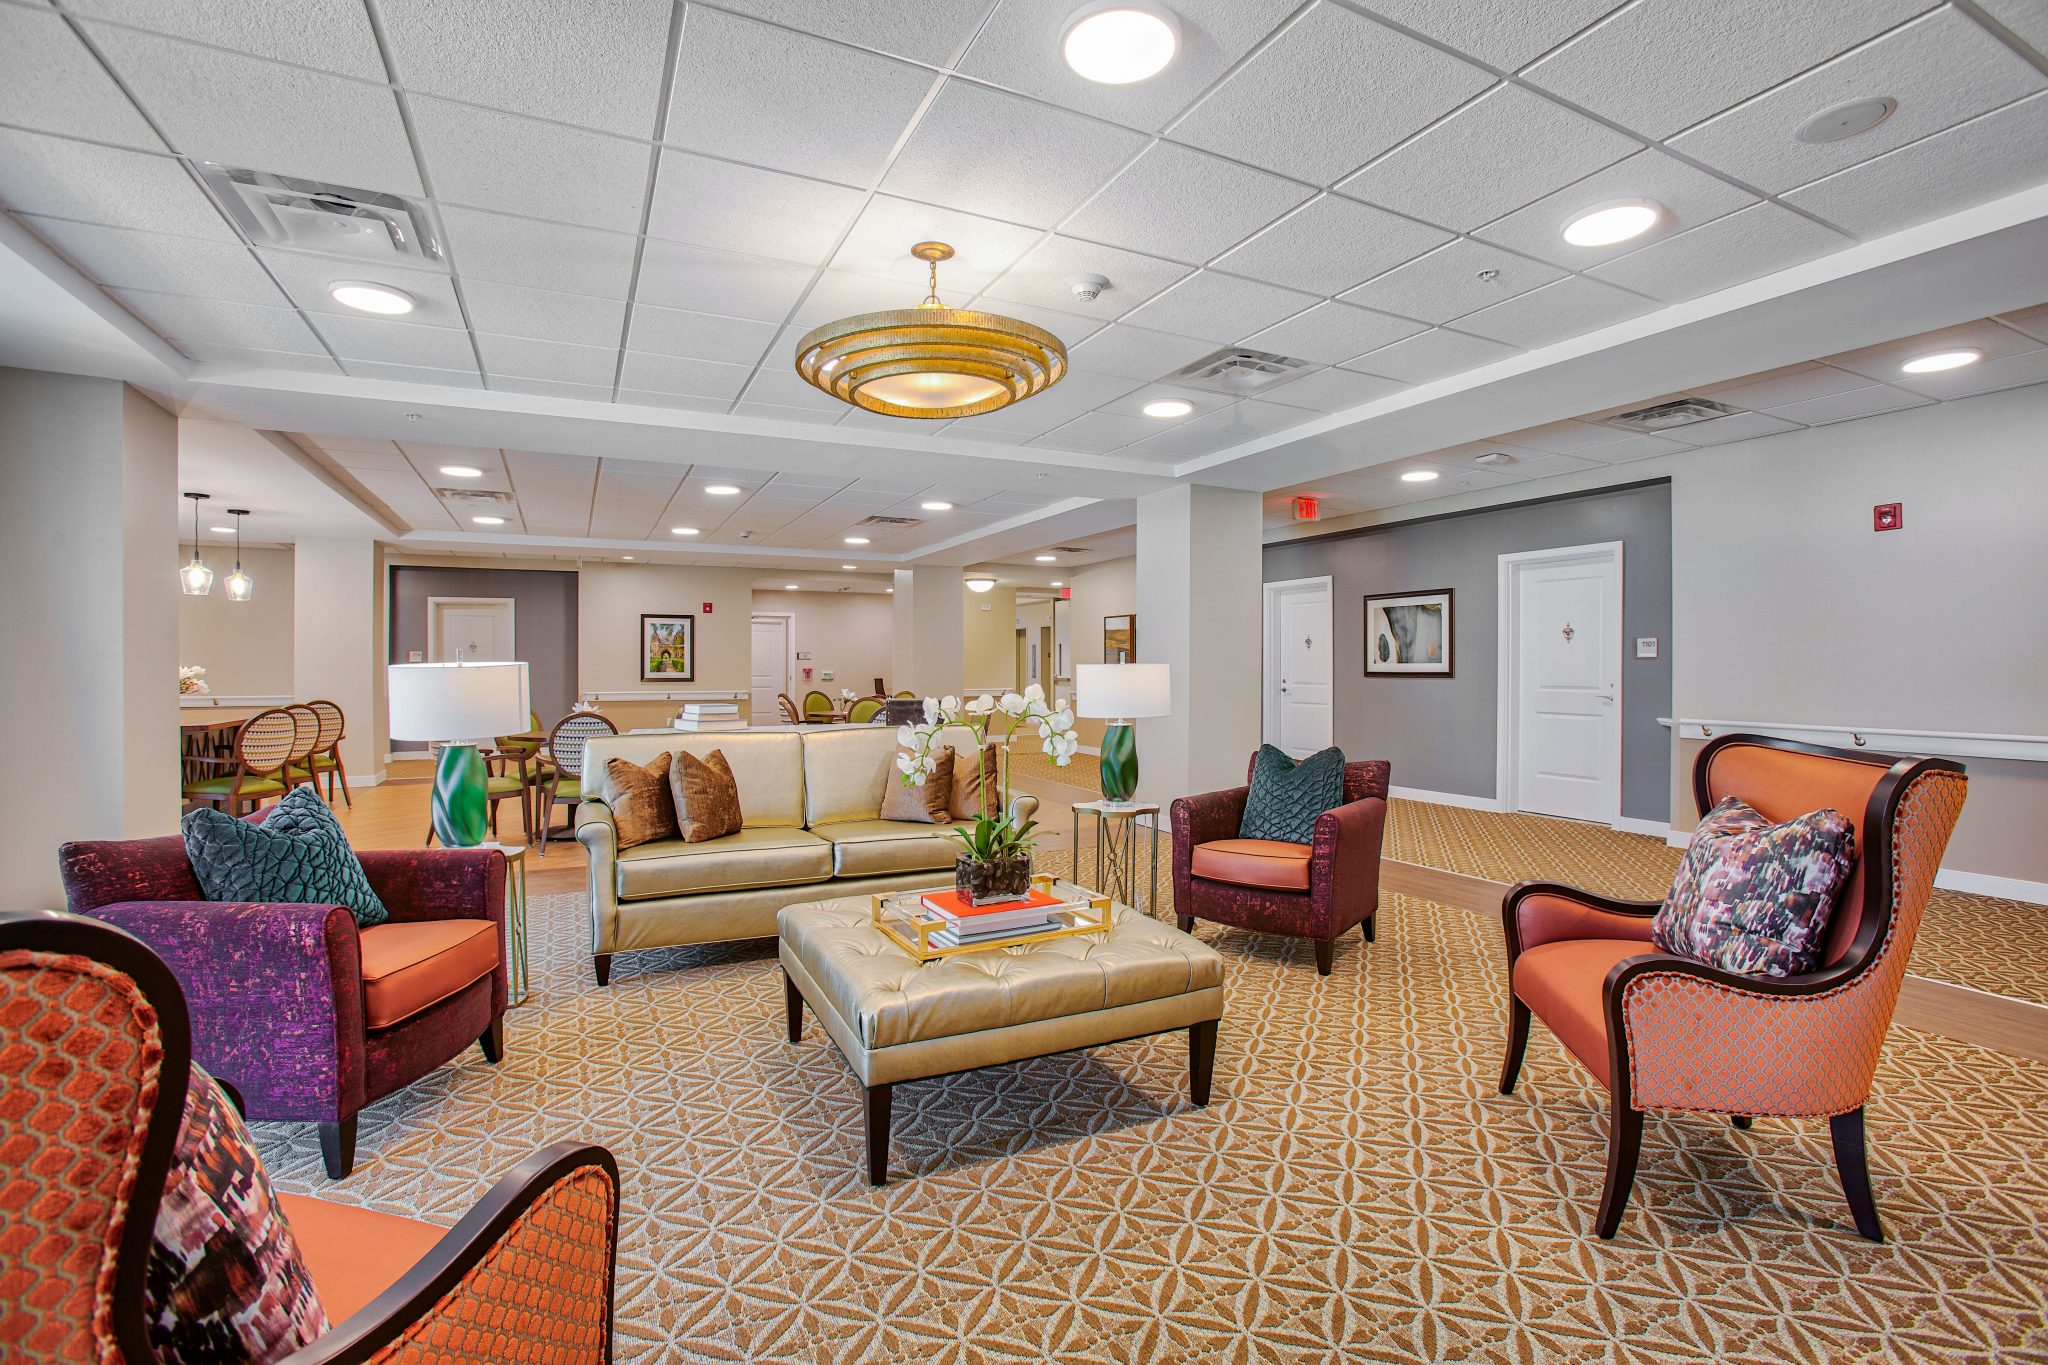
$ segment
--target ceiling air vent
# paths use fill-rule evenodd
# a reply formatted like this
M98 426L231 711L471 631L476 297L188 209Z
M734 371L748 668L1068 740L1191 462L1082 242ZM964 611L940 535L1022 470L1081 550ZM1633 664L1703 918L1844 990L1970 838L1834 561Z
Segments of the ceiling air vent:
M889 527L912 526L922 524L922 519L881 515L871 515L856 523L857 526L878 527Z
M1084 554L1093 552L1089 547L1065 546L1056 546L1051 548L1053 553L1064 554Z
M506 491L462 488L435 488L434 492L437 497L458 503L480 505L510 505L516 501L512 493Z
M200 179L222 210L255 244L296 248L363 263L407 266L414 269L449 270L440 239L423 205L395 195L214 163L199 163Z
M1631 432L1646 433L1670 430L1742 412L1746 410L1699 397L1686 397L1603 418L1599 424Z
M1242 348L1225 348L1202 358L1168 376L1169 380L1188 386L1237 397L1255 394L1296 376L1312 368L1308 361Z

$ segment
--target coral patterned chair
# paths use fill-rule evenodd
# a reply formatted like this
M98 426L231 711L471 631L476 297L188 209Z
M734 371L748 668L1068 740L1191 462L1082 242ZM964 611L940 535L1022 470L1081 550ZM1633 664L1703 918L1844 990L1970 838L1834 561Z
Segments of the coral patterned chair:
M5 1153L9 1196L0 1202L0 1278L9 1288L0 1310L0 1359L37 1362L154 1362L145 1291L152 1238L192 1077L190 1032L184 999L173 973L137 939L102 922L52 911L0 914L0 1150ZM564 1142L540 1149L499 1180L452 1230L376 1211L281 1193L277 1198L332 1327L278 1365L474 1360L595 1365L610 1360L618 1198L617 1164L603 1147Z
M1708 742L1694 761L1693 786L1699 811L1734 795L1775 823L1831 807L1854 824L1856 864L1828 923L1823 965L1809 974L1775 977L1733 973L1653 949L1650 924L1661 902L1620 900L1553 883L1523 882L1506 893L1502 910L1511 981L1506 1053L1498 1090L1510 1094L1521 1069L1532 1013L1610 1093L1609 1167L1594 1227L1601 1238L1613 1237L1631 1192L1646 1110L1726 1113L1742 1129L1758 1116L1828 1119L1839 1176L1859 1233L1883 1240L1865 1161L1864 1105L1933 880L1965 797L1965 771L1956 763L1819 747L1735 733Z

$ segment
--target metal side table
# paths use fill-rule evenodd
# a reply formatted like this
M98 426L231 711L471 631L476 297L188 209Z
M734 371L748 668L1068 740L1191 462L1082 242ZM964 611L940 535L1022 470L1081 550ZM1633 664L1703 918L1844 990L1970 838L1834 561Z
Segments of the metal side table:
M508 1008L522 1005L529 996L529 954L528 950L526 846L487 842L475 847L499 851L507 859L507 924Z
M1095 815L1095 863L1093 888L1152 917L1158 904L1159 838L1159 805L1142 803L1120 804L1104 800L1077 803L1073 807L1073 863L1076 881L1080 880L1082 813ZM1139 816L1151 816L1149 891L1141 905L1138 895L1138 857L1140 836Z

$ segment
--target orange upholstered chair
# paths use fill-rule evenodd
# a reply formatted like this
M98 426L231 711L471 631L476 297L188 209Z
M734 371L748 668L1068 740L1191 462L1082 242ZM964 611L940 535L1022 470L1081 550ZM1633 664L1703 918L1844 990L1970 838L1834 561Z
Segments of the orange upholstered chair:
M0 1201L0 1276L9 1288L0 1308L0 1360L154 1362L146 1319L145 1279L152 1237L192 1074L189 1024L178 980L140 940L95 919L52 912L0 913L0 1148L8 1175L8 1197ZM280 1363L479 1360L597 1365L610 1360L618 1197L617 1165L603 1147L558 1142L517 1165L452 1229L326 1201L279 1194L281 1207L333 1328Z
M1661 902L1619 900L1552 883L1524 882L1507 892L1502 908L1512 987L1500 1093L1511 1094L1522 1064L1532 1013L1608 1089L1610 1100L1609 1160L1595 1231L1613 1237L1631 1192L1646 1111L1656 1109L1728 1114L1739 1129L1758 1116L1829 1119L1839 1177L1860 1234L1883 1240L1865 1162L1864 1105L1939 862L1966 796L1962 766L1930 758L1902 758L1735 733L1709 741L1696 758L1692 782L1699 811L1734 795L1774 822L1833 807L1856 827L1856 864L1829 921L1822 966L1809 974L1777 977L1732 973L1653 949L1650 923Z

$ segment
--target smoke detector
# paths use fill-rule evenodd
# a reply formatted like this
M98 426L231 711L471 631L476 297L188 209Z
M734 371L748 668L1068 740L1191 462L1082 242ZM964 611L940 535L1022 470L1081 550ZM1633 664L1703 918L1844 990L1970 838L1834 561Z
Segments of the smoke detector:
M202 183L223 212L254 244L293 248L358 262L448 272L449 268L439 234L423 204L396 195L204 161L197 166Z
M1098 299L1103 291L1110 287L1110 281L1102 275L1089 274L1078 277L1071 284L1072 294L1079 300L1092 303Z
M1309 361L1234 346L1214 352L1167 376L1176 383L1236 397L1257 393L1293 378L1310 368Z
M1493 451L1480 454L1474 457L1476 463L1483 466L1494 467L1509 465L1515 462L1513 456L1504 451Z
M1685 397L1614 415L1601 419L1599 424L1630 432L1647 433L1670 430L1746 411L1736 407L1700 397Z

